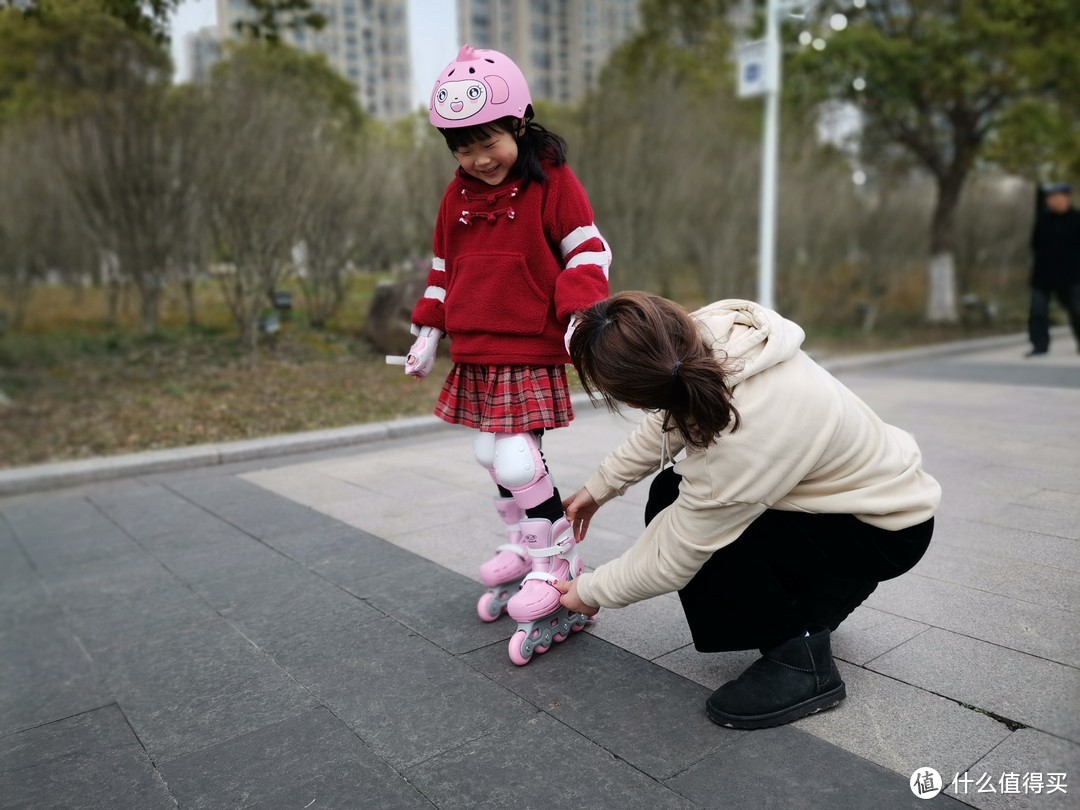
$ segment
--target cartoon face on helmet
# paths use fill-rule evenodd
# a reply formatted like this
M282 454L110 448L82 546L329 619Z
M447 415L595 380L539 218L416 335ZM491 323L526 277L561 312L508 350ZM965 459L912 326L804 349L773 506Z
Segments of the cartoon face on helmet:
M455 120L463 120L475 115L481 111L487 102L489 94L485 85L477 80L470 79L466 80L446 82L440 85L434 94L433 107L444 119Z
M442 128L464 127L487 123L507 116L524 117L531 99L525 78L515 63L502 53L492 50L476 50L465 44L456 57L441 73L432 92L429 119L434 126Z

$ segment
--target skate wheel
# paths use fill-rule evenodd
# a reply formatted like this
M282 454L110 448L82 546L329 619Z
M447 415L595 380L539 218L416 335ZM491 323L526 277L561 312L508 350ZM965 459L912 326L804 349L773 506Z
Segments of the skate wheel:
M557 643L563 642L569 635L565 633L560 633L553 636L553 641Z
M501 614L501 609L496 611L492 609L492 603L495 599L495 594L488 592L481 596L477 604L477 613L480 619L485 622L491 622L496 620Z
M574 623L576 624L572 624L570 628L571 632L579 632L585 629L585 624L578 624Z
M526 633L520 629L511 637L508 648L509 657L514 664L519 666L523 666L529 662L531 656L525 657L522 653L522 646L527 638Z
M549 646L545 645L536 645L534 648L534 652L537 654L542 654L548 651Z

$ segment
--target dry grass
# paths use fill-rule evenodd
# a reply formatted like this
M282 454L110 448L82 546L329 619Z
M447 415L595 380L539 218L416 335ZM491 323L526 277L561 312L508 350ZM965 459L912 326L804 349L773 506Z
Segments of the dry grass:
M213 288L203 292L200 303L200 329L186 329L179 301L169 301L159 337L137 336L133 313L125 312L123 324L113 330L104 326L104 303L99 292L83 291L80 301L70 289L50 288L35 292L25 331L0 338L0 388L12 402L0 408L0 468L341 426L429 413L450 363L440 359L433 376L419 383L391 366L360 335L372 282L359 288L335 324L325 331L313 331L296 321L288 323L273 343L266 342L254 360L240 347Z
M106 328L104 299L99 291L46 288L35 292L24 330L0 337L0 389L12 402L0 408L0 468L351 425L430 413L450 363L442 357L432 375L421 383L406 377L399 367L390 367L360 335L375 278L360 279L335 323L324 331L309 330L299 319L286 325L273 344L264 345L254 361L237 343L225 309L212 286L200 292L199 329L188 330L180 300L166 299L160 336L138 337L133 301L129 301L120 325ZM902 324L868 338L853 330L810 330L809 344L823 353L835 354L976 336L993 330L909 328ZM0 311L9 308L0 297Z

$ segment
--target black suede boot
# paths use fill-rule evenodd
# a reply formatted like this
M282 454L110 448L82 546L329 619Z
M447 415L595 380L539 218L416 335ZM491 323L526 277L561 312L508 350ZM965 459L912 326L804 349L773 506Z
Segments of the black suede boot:
M752 664L736 679L725 684L712 694L706 704L708 716L716 723L738 729L758 729L785 724L805 716L837 705L845 696L845 687L831 655L830 634L828 629L820 629L806 637L792 639L770 649L761 649L763 657Z

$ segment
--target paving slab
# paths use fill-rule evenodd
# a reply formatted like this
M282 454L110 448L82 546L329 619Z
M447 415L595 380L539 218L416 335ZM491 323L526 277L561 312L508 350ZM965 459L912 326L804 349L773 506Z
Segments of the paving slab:
M856 609L831 636L831 644L834 656L842 661L861 666L922 633L927 629L926 625L893 615L862 605Z
M365 554L371 556L385 552L393 553L392 546L368 533L336 521L329 525L312 527L296 533L263 539L264 543L289 559L309 568L324 562L353 554ZM387 560L373 560L372 567L379 571L391 561Z
M966 803L983 810L1064 810L1077 807L1076 774L1080 773L1080 746L1032 729L1019 729L992 751L964 771L942 775L949 784L946 791ZM1064 783L1064 790L1051 787L1055 783Z
M882 583L865 603L870 607L929 625L996 644L1073 667L1080 667L1080 635L1076 631L1076 614L1013 599L1006 596L957 585L910 573L903 577Z
M497 645L471 653L465 658L482 673L658 781L675 775L714 751L727 747L744 732L721 729L706 718L703 704L711 691L675 674L656 667L645 660L584 633L577 633L520 669L509 661L505 645Z
M453 653L464 653L509 637L517 626L508 619L489 623L479 621L476 609L477 600L482 591L470 580L422 558L412 556L412 563L377 576L369 575L362 579L348 574L339 578L340 570L327 571L323 574L370 605L443 649Z
M721 807L726 806L817 810L822 807L856 810L872 807L903 808L925 808L924 800L915 795L904 778L835 746L789 726L758 731L745 736L729 747L704 759L683 773L664 783L703 807ZM964 804L944 796L934 798L935 806L962 808Z
M358 626L383 616L382 612L308 569L296 564L269 568L255 568L243 573L228 573L216 578L200 581L192 586L195 593L255 645L271 654L291 644L299 637L321 638L325 643L332 644L333 639L325 637L326 630L342 625Z
M166 538L156 545L154 541L161 536L173 535L180 529L193 536L204 534L219 533L229 526L200 507L161 486L147 486L134 491L105 492L86 498L85 501L99 509L108 519L124 529L126 533L137 538L145 548L169 543Z
M1075 515L1062 512L1050 511L1030 502L1002 504L983 513L982 519L989 523L1009 528L1046 534L1075 540L1080 539L1080 527L1075 520ZM1058 463L1069 463L1063 457Z
M223 807L342 808L363 806L391 810L431 808L431 802L381 759L343 723L326 709L321 707L170 761L161 767L162 774L181 808L212 810Z
M1006 719L1080 743L1080 714L1062 709L1075 705L1080 697L1080 670L965 636L933 628L868 663L870 669Z
M1013 575L992 590L1018 600L1074 613L1080 613L1080 573L1055 567L1034 565L1015 565Z
M648 660L654 660L692 643L692 637L678 598L672 595L664 595L631 605L619 610L602 610L586 628L586 632Z
M226 475L204 476L179 480L169 486L173 491L238 529L258 539L271 539L331 525L332 521L319 513L295 502L274 497L263 489L234 476Z
M407 770L407 778L439 808L520 808L526 810L557 807L685 810L702 805L690 802L673 789L660 784L585 736L547 715L538 713L507 729L468 742L460 747Z
M992 525L975 518L971 519L960 518L951 512L945 512L935 520L934 546L949 546L961 554L967 554L971 560L976 561L984 555L1012 560L1017 562L1051 566L1074 572L1080 572L1080 543L1070 539Z
M121 807L174 810L176 803L118 707L109 705L14 734L0 736L0 808L51 807Z
M914 568L913 572L926 577L969 587L978 590L993 591L1016 574L1017 560L984 551L977 556L972 554L969 546L932 541L925 555ZM935 526L935 540L942 539L944 532Z
M0 684L4 685L0 692L0 736L82 713L110 702L108 696L100 688L89 656L78 639L56 614L25 623L0 633Z
M92 656L111 650L118 650L184 627L196 626L216 617L214 611L189 588L149 554L114 563L100 561L92 567L80 566L80 576L68 576L50 584L51 593L63 609L64 619L77 635L83 648Z
M54 618L60 615L61 609L20 554L6 559L7 565L0 577L0 634L25 624L45 618Z
M300 684L226 621L215 615L200 623L175 627L155 635L103 651L94 658L103 683L113 695L154 761L159 764L314 708L319 702Z
M832 711L818 713L799 722L798 727L802 730L904 776L909 776L921 767L930 766L941 772L961 770L993 749L1011 734L1007 726L985 715L946 698L863 668L846 666L842 662L839 667L847 688L847 699Z
M302 684L375 751L378 756L397 769L408 768L482 736L516 724L536 713L536 709L478 672L465 661L440 648L388 617L353 627L338 627L334 645L310 644L302 657L293 654L287 663L291 677Z
M707 688L710 693L728 681L736 678L761 655L755 650L736 651L721 653L700 653L690 644L656 659L653 662L667 669Z
M68 570L74 566L104 560L117 560L130 555L137 555L142 552L137 544L93 505L78 497L18 502L5 510L6 523L17 538L20 546L37 572L47 578L56 571Z

